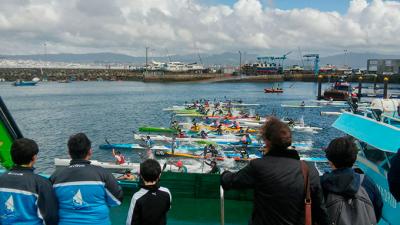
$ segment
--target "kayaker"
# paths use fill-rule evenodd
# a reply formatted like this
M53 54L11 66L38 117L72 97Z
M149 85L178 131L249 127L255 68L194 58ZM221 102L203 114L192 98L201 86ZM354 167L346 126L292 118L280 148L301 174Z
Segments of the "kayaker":
M207 116L204 121L205 124L209 124L208 125L212 123L212 120Z
M255 116L255 120L258 121L262 120L261 119L259 114L257 113Z
M300 105L302 107L306 106L305 105L305 102L303 100Z
M207 173L212 174L220 174L220 169L217 164L217 162L213 160L213 162L212 160L209 164L207 161L204 161L205 164L211 167L211 170Z
M372 180L360 169L352 169L357 157L358 149L352 138L348 137L340 137L331 141L325 152L327 158L332 169L332 172L326 173L321 177L321 184L324 192L327 209L331 224L352 224L356 225L373 224L377 224L381 217L383 204L381 194L378 188Z
M207 139L208 137L208 135L203 129L200 133L201 138L203 139Z
M132 174L131 170L126 170L123 175L117 178L119 180L129 180L131 181L136 180L136 176L132 175Z
M187 173L187 167L183 165L183 163L180 159L175 165L177 168L178 166L178 172L183 173Z
M218 156L218 152L215 147L215 146L211 144L210 143L208 147L210 154L211 152L212 157L217 157Z
M114 157L116 160L116 164L120 165L125 163L125 157L120 153L122 152L116 151L114 150L116 149L112 149L112 153Z
M189 128L193 131L198 131L199 129L199 127L196 122L193 122L193 124L191 128Z
M179 125L177 121L173 121L171 125L171 128L177 130L179 127Z
M177 138L185 138L185 135L183 131L179 128L178 131Z
M207 155L209 151L209 150L207 146L204 146L203 151L203 155L205 159Z
M146 138L145 143L148 148L151 148L152 147L154 143L153 140L152 141L150 136L146 136Z
M100 225L111 224L109 214L109 207L121 205L123 197L123 192L113 175L103 168L91 165L90 159L92 155L91 143L85 134L79 133L70 137L68 141L68 152L71 158L69 166L55 171L50 178L52 184L58 198L59 212L59 225L65 225L82 224L82 220L87 224L95 224Z
M240 125L238 121L234 121L231 127L231 128L236 129L240 129Z
M300 155L295 151L286 149L291 145L292 139L291 132L288 126L277 118L273 117L268 119L260 131L265 144L264 155L262 158L251 160L247 166L235 173L226 170L221 176L221 184L225 190L234 189L250 189L254 190L254 205L249 224L277 225L298 224L304 224L305 210L305 194L304 179L302 171L302 167L307 165L310 184L312 207L312 221L314 224L325 225L329 224L325 207L322 189L320 183L318 171L313 164L306 163L305 165L300 161Z
M170 192L167 188L159 186L159 181L161 174L161 167L157 160L149 159L140 164L140 176L142 181L141 188L133 195L128 212L128 215L126 221L126 225L163 225L167 224L167 213L171 207L172 196Z
M222 135L223 133L222 129L222 125L221 124L219 125L218 126L216 131L218 135Z
M38 146L35 141L26 138L22 138L14 141L11 147L11 156L12 160L15 164L12 169L3 173L0 177L0 224L58 224L58 205L56 196L51 183L45 178L34 173L33 167L37 160L39 151Z

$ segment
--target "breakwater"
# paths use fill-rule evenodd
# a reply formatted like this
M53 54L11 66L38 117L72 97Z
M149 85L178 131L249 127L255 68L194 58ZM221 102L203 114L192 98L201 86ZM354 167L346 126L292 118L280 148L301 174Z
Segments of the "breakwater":
M4 79L7 81L14 81L18 79L25 80L32 80L35 76L42 79L45 78L50 81L55 81L71 79L76 80L114 80L133 81L156 82L192 82L196 81L217 82L273 82L292 81L313 82L317 82L317 77L312 74L300 74L266 75L261 75L251 76L247 75L239 76L235 76L231 74L215 73L181 72L149 71L136 71L124 69L81 69L45 68L46 69L34 68L0 68L0 79ZM382 83L384 76L363 76L362 82L369 83ZM333 82L342 74L324 74L322 82ZM400 83L400 75L393 75L389 77L389 83ZM348 80L352 82L358 82L359 75L348 76Z

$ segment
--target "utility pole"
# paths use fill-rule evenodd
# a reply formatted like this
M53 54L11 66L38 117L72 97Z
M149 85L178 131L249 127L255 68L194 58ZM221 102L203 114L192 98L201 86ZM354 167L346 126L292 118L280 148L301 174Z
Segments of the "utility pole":
M240 77L242 74L241 69L242 59L242 55L241 51L238 51L239 55L239 73Z

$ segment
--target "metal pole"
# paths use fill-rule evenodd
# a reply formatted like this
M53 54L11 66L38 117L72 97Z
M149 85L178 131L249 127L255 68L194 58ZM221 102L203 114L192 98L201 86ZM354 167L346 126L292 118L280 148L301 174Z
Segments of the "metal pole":
M220 213L221 225L222 225L226 224L224 222L224 190L222 186L220 186Z
M362 79L363 79L361 75L358 79L359 80L358 89L358 101L360 102L362 94Z
M388 79L389 81L388 77L386 77L382 80L384 80L384 99L387 99L388 97L388 89L387 91L388 87Z
M318 78L318 89L317 100L321 100L322 98L321 92L322 86L322 80L323 76L321 75L319 75Z
M147 73L148 63L148 51L149 47L146 47L146 57L145 60L146 60L145 64L146 62L145 67Z
M239 75L241 76L242 75L241 68L241 60L242 62L241 58L242 54L241 51L237 51L239 52L239 64L240 62L239 67Z

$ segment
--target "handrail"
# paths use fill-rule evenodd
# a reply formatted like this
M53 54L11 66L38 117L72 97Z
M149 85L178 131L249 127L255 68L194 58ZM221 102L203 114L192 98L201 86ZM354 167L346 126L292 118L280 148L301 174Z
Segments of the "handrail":
M224 217L224 190L222 186L220 186L220 213L221 225L224 225L225 224Z

